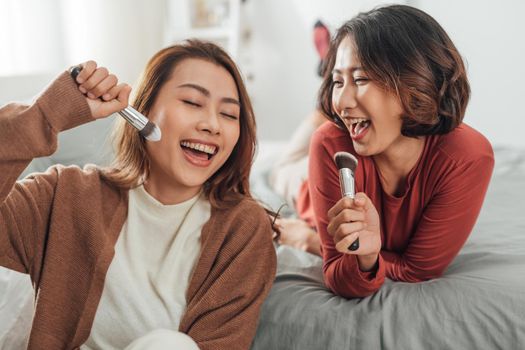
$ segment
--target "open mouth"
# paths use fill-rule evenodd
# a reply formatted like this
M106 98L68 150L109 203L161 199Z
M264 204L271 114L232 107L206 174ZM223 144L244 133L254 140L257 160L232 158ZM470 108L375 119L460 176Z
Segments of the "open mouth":
M191 155L197 158L205 160L209 160L219 151L217 146L199 143L187 141L182 141L180 144L184 151L191 153Z
M361 118L357 118L359 119L352 119L351 122L350 131L352 135L352 136L356 137L360 135L367 129L368 129L371 124L371 121L367 119Z

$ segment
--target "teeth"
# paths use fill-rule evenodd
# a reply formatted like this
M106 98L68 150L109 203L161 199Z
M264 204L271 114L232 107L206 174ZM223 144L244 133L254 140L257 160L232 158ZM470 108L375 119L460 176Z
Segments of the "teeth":
M216 147L214 146L206 145L198 143L195 143L184 141L180 143L182 146L190 148L213 155L215 153L216 149Z
M358 118L356 119L352 119L351 125L352 123L352 125L363 122L368 121L367 119L362 118Z
M363 130L365 130L369 125L369 121L365 119L360 119L357 122L352 124L353 130L353 132L356 136L361 134Z

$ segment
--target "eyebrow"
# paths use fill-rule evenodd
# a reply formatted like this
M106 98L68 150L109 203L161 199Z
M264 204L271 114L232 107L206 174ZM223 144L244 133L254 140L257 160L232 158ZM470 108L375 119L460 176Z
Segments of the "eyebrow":
M364 69L360 66L356 66L358 67L353 67L349 69L350 73L354 73L354 72L359 70L364 71ZM339 69L333 69L332 72L332 74L342 74L342 71Z
M212 96L211 95L210 91L203 87L199 85L191 83L186 83L178 86L177 88L191 88L196 90L203 94L204 96L208 97ZM221 99L221 102L228 103L237 104L240 108L240 102L234 98L226 97L225 97Z

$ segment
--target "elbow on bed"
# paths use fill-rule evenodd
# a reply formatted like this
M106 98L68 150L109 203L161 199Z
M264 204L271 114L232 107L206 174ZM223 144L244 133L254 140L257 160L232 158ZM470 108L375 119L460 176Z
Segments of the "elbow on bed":
M338 281L336 277L328 271L324 271L324 277L326 286L335 294L346 299L360 298L364 298L374 294L379 288L379 287L368 285L363 285L352 279L346 280Z
M444 269L436 270L425 270L421 269L417 270L406 271L397 278L392 279L403 282L415 283L423 282L442 277L444 272Z

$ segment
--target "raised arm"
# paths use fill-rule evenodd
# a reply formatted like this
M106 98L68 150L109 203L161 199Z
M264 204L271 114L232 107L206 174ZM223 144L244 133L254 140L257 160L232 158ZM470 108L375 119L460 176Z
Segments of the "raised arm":
M67 72L62 73L36 100L32 105L10 104L0 109L0 237L0 265L25 273L30 273L35 254L40 251L45 241L48 221L58 176L56 168L51 168L45 173L31 176L17 183L19 176L33 158L51 155L57 149L57 136L59 132L99 118L105 117L126 106L130 88L125 86L115 89L117 80L106 82L109 75L106 70L100 71L94 62L86 62L80 89ZM94 100L108 92L108 101ZM86 98L79 89L91 94L95 99Z

